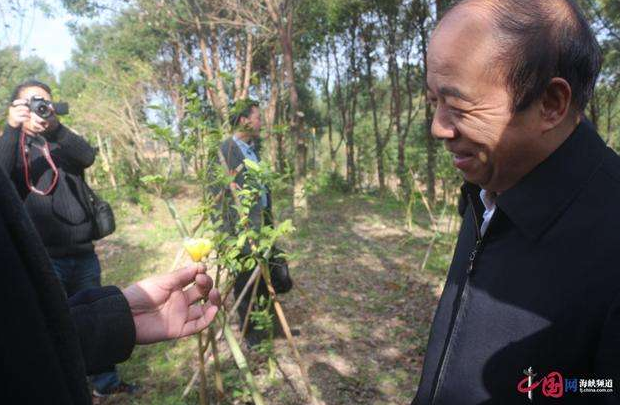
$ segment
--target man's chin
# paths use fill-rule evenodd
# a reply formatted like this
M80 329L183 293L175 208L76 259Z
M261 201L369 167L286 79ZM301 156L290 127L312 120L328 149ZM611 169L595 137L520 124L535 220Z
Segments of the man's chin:
M491 181L490 176L477 172L468 172L460 171L463 178L466 182L474 184L483 188Z

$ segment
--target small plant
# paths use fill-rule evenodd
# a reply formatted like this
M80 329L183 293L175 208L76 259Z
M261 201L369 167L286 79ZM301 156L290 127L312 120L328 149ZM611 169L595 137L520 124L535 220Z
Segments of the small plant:
M292 221L285 221L276 226L257 224L251 214L267 187L278 188L279 176L273 173L266 164L245 160L244 188L230 187L234 177L219 153L219 145L225 130L207 119L199 97L191 91L187 93L187 113L183 123L184 139L178 140L170 128L151 125L153 138L167 143L168 147L194 159L193 181L202 186L201 200L191 211L196 225L189 227L177 211L167 192L170 188L170 175L154 172L141 178L142 186L164 200L183 240L183 248L194 262L204 262L216 273L215 285L222 293L224 300L232 289L237 276L244 272L252 272L253 284L248 286L245 294L251 294L251 303L255 300L258 285L263 279L269 291L269 297L259 297L255 310L250 315L259 328L267 332L269 338L259 346L259 352L267 357L270 378L274 379L276 370L273 349L274 309L281 324L300 367L311 401L315 402L305 368L294 344L289 328L271 282L267 260L277 240L293 230ZM204 405L207 401L206 364L205 360L212 351L214 358L214 373L217 399L224 397L224 379L220 363L219 336L225 339L235 362L245 382L245 388L232 390L241 398L249 396L256 405L264 404L245 356L229 324L230 312L224 310L217 314L217 322L212 323L207 332L198 336L200 403ZM223 216L234 213L236 219L234 229L226 229Z

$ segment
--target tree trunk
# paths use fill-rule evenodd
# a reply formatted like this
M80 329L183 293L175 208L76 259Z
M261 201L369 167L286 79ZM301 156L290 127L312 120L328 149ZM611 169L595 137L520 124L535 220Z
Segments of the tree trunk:
M244 64L242 46L241 42L242 40L238 34L235 39L235 66L234 89L234 95L233 97L235 101L241 99L242 89L242 85L244 77Z
M214 68L215 74L215 84L218 96L220 100L221 106L220 114L224 122L228 122L228 98L223 81L222 77L220 74L220 65L219 46L218 33L214 24L210 24L209 31L209 41L211 57L211 62Z
M596 129L598 130L599 114L599 99L598 101L599 96L598 92L595 90L592 98L590 104L590 120Z
M290 112L290 128L295 144L295 171L294 178L295 182L294 205L295 209L301 210L302 217L307 214L307 200L305 194L306 160L307 150L305 139L301 132L299 110L299 99L295 81L294 58L292 33L293 23L293 5L287 2L286 17L286 21L277 13L277 8L272 0L265 0L270 17L277 28L282 51L285 83L289 94Z
M235 89L234 98L235 100L246 99L248 96L251 79L252 69L252 61L253 43L251 33L248 31L246 35L245 45L241 38L241 32L237 37L235 43Z
M327 108L327 113L326 117L328 129L329 152L330 154L330 169L332 173L336 173L337 169L336 158L336 151L333 145L333 127L332 123L331 102L331 96L329 87L330 77L330 68L329 48L326 44L326 77L324 83L324 88L326 100Z
M104 171L108 174L110 181L111 185L117 190L117 183L116 178L114 172L111 167L111 160L108 154L109 150L105 147L99 132L96 132L96 136L100 154L103 160L102 164Z
M405 143L408 129L404 132L401 123L402 104L401 99L400 76L400 70L398 64L396 53L396 29L390 29L389 42L390 53L388 61L388 66L390 78L392 103L391 119L390 120L394 126L394 131L397 135L399 142L402 139L403 166L404 164L404 157ZM386 146L388 141L385 141ZM396 25L394 21L394 23L394 28Z
M348 122L345 130L347 165L347 183L352 190L355 189L356 183L356 168L355 161L354 138L355 117L357 104L357 84L356 82L359 75L356 59L355 41L357 34L358 20L354 19L349 29L351 40L349 56L350 61L349 61L352 74L352 78L350 86L352 86L351 93L351 106L348 115Z
M251 82L252 72L253 45L253 38L251 34L248 29L246 40L246 44L245 67L245 74L243 82L243 87L241 95L241 99L244 99L248 97L249 90Z
M183 84L183 76L184 78L183 66L181 58L182 52L182 47L179 41L175 41L172 45L172 70L170 80L170 92L175 111L176 130L179 142L183 142L185 135L183 125L183 120L185 116L185 99L181 91ZM187 169L187 161L192 159L186 156L182 153L179 153L181 171L184 176Z
M382 137L380 133L377 114L377 106L373 84L372 59L372 53L373 45L371 42L371 38L372 34L369 27L366 27L363 37L364 43L364 57L366 64L366 78L367 88L372 112L373 126L375 141L376 164L377 170L377 178L380 192L383 193L385 189L384 160L383 161L384 149L384 145Z
M431 133L432 119L433 119L431 106L426 89L427 65L427 55L428 33L425 22L426 20L426 16L421 16L420 44L423 58L423 74L425 86L424 96L425 106L426 149L427 151L426 178L427 198L430 205L434 204L435 200L435 172L436 164L437 144Z
M271 48L269 67L270 89L270 95L268 105L265 114L266 128L269 139L270 137L271 154L274 170L279 170L280 165L279 162L280 158L278 149L279 145L274 134L274 129L279 93L279 84L277 72L277 58L275 52L275 48Z
M202 62L201 70L206 76L209 83L216 83L217 91L212 86L208 85L205 86L205 91L217 112L223 122L226 122L227 112L227 107L220 91L223 85L221 83L221 77L219 77L219 65L212 65L213 59L209 57L209 51L208 53L206 34L197 16L195 18L196 34L199 39L199 46Z

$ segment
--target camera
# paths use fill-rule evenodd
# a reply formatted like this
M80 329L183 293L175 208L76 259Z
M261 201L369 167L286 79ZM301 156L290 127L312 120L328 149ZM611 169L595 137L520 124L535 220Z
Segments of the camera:
M68 103L62 102L57 103L53 103L39 96L34 96L28 101L27 105L29 109L40 117L46 119L51 116L53 111L58 115L64 115L68 114L69 110Z

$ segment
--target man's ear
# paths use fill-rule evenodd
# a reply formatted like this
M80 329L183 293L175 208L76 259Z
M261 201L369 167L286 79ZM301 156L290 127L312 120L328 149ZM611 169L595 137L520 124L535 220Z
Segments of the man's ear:
M572 90L570 84L564 79L556 77L552 79L542 96L541 101L541 116L543 123L543 132L551 130L558 126L563 121L570 111L572 103Z

